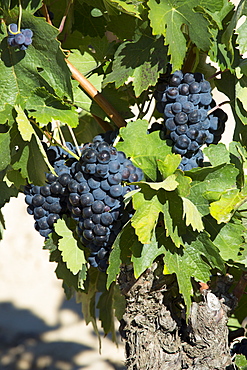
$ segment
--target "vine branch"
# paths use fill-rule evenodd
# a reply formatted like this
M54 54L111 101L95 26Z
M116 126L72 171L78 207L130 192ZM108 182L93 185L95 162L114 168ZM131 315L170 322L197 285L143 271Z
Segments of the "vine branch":
M87 94L101 107L111 120L115 123L118 128L126 126L126 122L125 121L121 116L115 109L93 85L86 79L84 75L83 75L66 59L65 59L74 79L78 81L80 85Z

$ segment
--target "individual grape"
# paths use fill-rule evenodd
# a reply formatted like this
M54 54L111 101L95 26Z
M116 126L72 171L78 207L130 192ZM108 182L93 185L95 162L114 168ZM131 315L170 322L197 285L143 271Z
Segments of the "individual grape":
M90 190L90 188L87 182L86 181L79 183L77 186L77 191L81 194L87 194Z
M99 188L101 183L99 183L101 182L97 180L92 177L91 176L88 180L88 182L87 182L90 188L91 189L95 189Z
M185 84L181 84L179 87L179 93L182 95L189 95L189 85L184 83Z
M180 135L177 140L176 145L178 148L183 149L187 149L190 144L191 140L185 135Z
M179 135L186 134L186 133L188 129L188 125L186 124L182 125L178 125L176 129L177 134Z
M82 215L84 219L88 218L93 216L93 212L91 206L86 206L88 207L84 207L82 211Z
M49 226L49 227L53 227L54 223L60 218L59 215L54 213L53 215L51 212L47 218L47 222Z
M83 236L86 240L90 241L94 240L95 237L93 231L89 229L85 229L83 232Z
M13 34L17 32L18 28L17 24L13 23L11 23L8 27L8 33L9 35Z
M213 143L214 139L214 135L212 133L208 132L207 134L207 138L205 142L208 144L209 144Z
M53 183L55 180L56 182L57 176L52 173L48 173L47 175L46 173L46 178L49 183Z
M207 135L205 131L206 130L200 130L197 137L196 136L196 140L199 144L203 144L205 143L207 139Z
M190 94L188 98L188 100L192 102L194 105L194 106L199 104L201 100L201 94Z
M179 92L177 87L169 87L166 91L166 95L168 99L175 100L175 99L177 96L178 94L179 96Z
M61 212L62 208L59 202L56 202L50 205L50 210L49 208L50 213L55 213L59 214Z
M122 179L122 177L121 173L115 173L117 174L113 174L108 176L108 180L109 184L114 185L116 185L120 183Z
M97 151L91 148L88 148L85 152L81 158L81 160L82 160L87 163L91 163L91 164L96 162L97 160Z
M169 131L173 131L176 130L177 125L176 124L173 118L168 118L165 122L165 126Z
M39 231L40 235L46 238L49 236L49 235L53 230L49 228L47 229L43 230L45 229L40 229Z
M32 204L34 207L43 206L41 205L45 202L45 198L41 195L39 194L35 194L32 199Z
M93 189L92 194L95 200L102 200L104 199L106 195L105 191L104 191L100 188L98 188L94 190Z
M199 146L198 142L197 142L194 140L192 140L188 147L188 151L190 151L195 152L198 148L199 150Z
M69 197L69 201L72 206L78 206L80 203L80 195L77 193L70 193Z
M20 45L24 44L25 40L25 36L21 33L19 33L15 35L14 40L14 41L16 45Z
M177 124L183 124L187 123L188 119L188 117L186 113L182 112L176 114L174 119Z
M28 29L22 29L21 31L24 36L28 38L32 38L33 37L33 33L32 30Z
M62 189L62 185L58 182L55 182L51 184L50 187L51 193L52 193L57 195L61 193Z
M116 206L116 199L113 198L108 195L107 195L104 200L104 203L110 207L114 207L115 204Z
M197 125L190 125L186 133L186 134L190 139L195 140L198 135L199 131L199 130Z
M193 74L191 73L187 73L185 74L183 79L185 83L190 84L193 82L195 82L195 79Z
M101 219L101 214L98 213L96 214L97 213L93 214L92 219L94 223L95 224L99 224Z
M108 226L112 224L113 222L113 218L111 214L112 213L106 212L105 212L101 214L100 223L104 225L104 226Z
M21 46L21 50L25 50L28 48L26 47L32 44L32 39L28 37L25 37L24 45Z
M93 229L94 234L98 236L102 236L106 235L107 231L107 228L99 223L100 224L96 224Z
M101 189L105 191L105 192L109 190L111 185L109 183L107 179L105 179L101 181L100 184ZM124 169L121 174L122 174L122 177L124 181L123 174L124 170L127 170L128 173L129 174L129 171L128 169ZM128 176L126 179L128 179L129 176L128 174Z
M94 163L87 163L85 167L85 172L89 174L95 174L96 172L96 164Z
M39 219L38 218L37 223L40 229L48 229L49 227L49 226L47 222L47 218L45 217L43 217Z
M86 229L90 229L91 230L93 229L95 225L91 218L86 218L83 223L83 227Z
M90 193L85 193L87 194L82 194L80 198L81 205L84 207L87 207L92 205L94 201L94 198L92 194Z
M174 102L172 105L172 110L176 115L176 113L180 113L182 110L182 104L178 102Z
M175 131L174 131L170 133L170 138L175 142L176 142L179 136Z
M190 114L189 112L188 119L190 122L191 123L196 123L200 121L201 117L200 111L199 110L196 110L192 111Z
M187 101L182 104L182 108L183 112L187 113L188 114L194 110L194 104L192 102L188 101Z
M40 193L45 197L49 196L50 194L51 196L51 190L49 185L44 185L40 187Z
M207 93L211 91L211 87L209 82L205 80L200 82L201 90L202 93Z
M173 104L171 103L172 104L167 104L165 107L164 113L165 117L169 118L173 118L174 116L174 114L172 108Z
M95 200L92 205L91 208L92 206L92 211L97 214L99 214L103 212L104 212L105 206L105 204L100 200Z
M61 175L60 175L58 179L58 180L60 183L60 184L64 186L68 185L69 181L70 183L71 177L69 174L65 173Z
M171 77L169 81L170 86L178 87L180 85L181 81L181 77L178 75L174 73Z
M108 174L109 169L109 165L108 164L104 164L98 163L96 166L96 170L95 172L102 177L103 177L107 174Z
M112 197L115 198L116 198L120 197L123 193L123 188L121 184L117 185L112 185L109 192ZM135 181L130 181L133 182Z
M115 173L119 172L120 166L120 164L118 160L113 160L109 162L109 172L111 173Z
M201 87L200 83L199 83L195 81L196 82L192 82L189 86L189 90L190 94L196 94L200 92L201 88Z
M200 101L201 105L202 105L206 106L210 104L212 100L212 97L210 93L208 92L204 93L201 93L200 96Z
M25 197L25 200L26 204L31 205L32 203L33 196L29 194L28 193Z
M44 217L46 215L46 211L42 208L44 207L38 206L40 207L35 207L34 210L34 215L35 219Z

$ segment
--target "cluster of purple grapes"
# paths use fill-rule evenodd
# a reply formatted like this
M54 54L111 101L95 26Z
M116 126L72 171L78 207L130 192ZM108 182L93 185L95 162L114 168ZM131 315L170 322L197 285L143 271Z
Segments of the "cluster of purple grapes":
M20 50L26 50L28 46L32 43L32 39L33 33L30 29L21 29L20 32L16 32L18 31L18 27L17 24L13 23L11 23L8 27L8 36L7 41L9 45L14 47L17 46L18 46Z
M217 144L221 138L222 133L224 132L227 116L224 111L218 108L209 113L209 111L217 105L212 98L211 91L211 87L208 81L206 81L201 73L188 73L184 74L180 71L176 71L166 80L159 79L154 95L157 101L157 110L164 115L164 124L163 129L168 137L173 141L173 151L182 156L182 160L180 164L179 168L183 170L189 170L202 164L203 160L203 155L200 147L204 144Z
M89 261L91 265L105 271L107 267L107 263L113 242L125 223L129 220L132 214L132 209L128 212L124 207L123 198L126 193L136 188L137 186L124 184L140 181L143 177L142 171L133 165L123 152L119 152L111 145L106 142L100 134L94 138L93 143L85 144L81 150L81 156L79 161L59 147L53 145L47 149L47 155L58 176L51 173L46 174L47 183L42 186L27 185L25 189L27 208L28 213L33 215L35 220L35 227L43 237L47 237L53 230L54 223L65 214L77 221L76 232L83 245L88 247L90 251ZM66 143L70 150L75 153L75 149L71 143Z

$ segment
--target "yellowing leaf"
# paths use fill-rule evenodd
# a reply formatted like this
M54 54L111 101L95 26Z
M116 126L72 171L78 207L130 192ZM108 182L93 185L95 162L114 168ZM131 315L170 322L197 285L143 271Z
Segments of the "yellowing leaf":
M161 182L147 183L151 188L156 190L163 189L167 191L172 191L176 189L179 184L175 179L176 179L176 175L175 174L171 174L173 175L168 176L165 180Z
M219 200L212 203L211 202L210 208L210 212L212 216L216 219L218 223L224 222L224 223L228 222L231 218L235 207L239 201L243 198L239 192L239 189L231 189L224 192Z
M183 203L183 217L186 217L186 224L187 226L190 225L192 226L193 230L198 230L200 233L204 228L202 221L202 217L196 206L187 198L182 197Z
M25 113L20 106L16 105L15 108L17 115L16 119L19 131L24 141L30 141L33 133L34 135L35 133L35 132Z
M75 275L82 269L82 265L86 263L84 252L79 248L75 239L74 239L72 231L67 227L64 220L58 220L55 226L55 230L58 235L62 236L58 243L58 248L62 253L62 259L66 264L68 269Z

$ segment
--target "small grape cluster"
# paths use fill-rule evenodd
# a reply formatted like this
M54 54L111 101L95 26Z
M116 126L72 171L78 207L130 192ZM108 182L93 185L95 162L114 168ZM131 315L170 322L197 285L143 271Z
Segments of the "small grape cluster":
M231 349L231 356L234 356L236 354L241 354L245 356L247 360L247 338L245 337L240 340L242 341L236 342L234 343Z
M53 145L47 149L47 155L58 176L51 173L46 174L47 183L42 186L27 185L25 189L27 208L28 213L33 215L35 220L35 227L43 237L47 237L53 230L54 223L65 214L74 219L77 223L76 232L83 245L88 247L90 251L89 261L91 265L105 271L107 267L107 263L113 242L123 226L133 214L133 210L124 208L123 198L126 193L137 188L134 184L127 185L126 183L139 182L143 177L142 170L134 166L124 153L117 150L105 141L103 136L99 135L94 138L93 143L85 144L81 150L81 155L79 161L59 147ZM71 143L66 144L73 153L75 149Z
M181 155L182 159L179 168L183 170L189 170L200 165L203 161L203 154L200 148L203 144L217 144L221 138L222 133L224 132L227 116L224 111L219 108L212 110L216 105L215 101L212 99L210 82L206 81L201 73L186 73L184 74L180 71L176 71L165 81L160 80L157 85L154 95L157 101L157 110L164 115L164 124L163 128L168 138L172 139L174 152Z
M8 36L7 41L9 45L13 47L18 46L20 50L26 50L28 46L32 43L32 39L33 33L30 29L21 29L19 33L17 24L13 23L11 23L8 27Z

